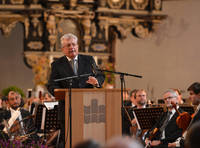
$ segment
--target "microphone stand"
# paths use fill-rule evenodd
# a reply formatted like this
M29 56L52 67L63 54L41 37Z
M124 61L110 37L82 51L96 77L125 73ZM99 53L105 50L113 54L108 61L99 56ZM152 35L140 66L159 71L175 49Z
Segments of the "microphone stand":
M88 73L90 74L84 74L75 76L67 77L53 80L56 82L62 81L65 80L68 82L69 82L69 86L68 91L69 89L68 93L69 101L69 123L70 133L69 137L70 135L70 140L69 145L70 143L70 148L72 148L72 108L71 103L72 93L72 89L73 79L78 79L84 77L86 77L94 75L93 73ZM66 128L67 126L67 122L65 126ZM66 138L65 140L65 145L66 143Z
M106 72L107 72L120 75L121 90L121 116L122 124L123 126L124 113L123 115L124 106L123 99L124 85L125 83L124 76L130 76L134 77L141 78L143 77L138 75L126 73L113 71L105 70L100 69L96 68L97 71Z

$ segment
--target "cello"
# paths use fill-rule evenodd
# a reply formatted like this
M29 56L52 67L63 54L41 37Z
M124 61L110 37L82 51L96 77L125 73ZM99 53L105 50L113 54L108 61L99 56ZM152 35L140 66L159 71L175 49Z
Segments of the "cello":
M178 116L176 120L176 124L177 124L179 128L183 129L183 133L186 131L194 115L195 114L191 115L187 112L180 113L177 108L176 104L173 102L171 102L173 108L175 109L179 116Z

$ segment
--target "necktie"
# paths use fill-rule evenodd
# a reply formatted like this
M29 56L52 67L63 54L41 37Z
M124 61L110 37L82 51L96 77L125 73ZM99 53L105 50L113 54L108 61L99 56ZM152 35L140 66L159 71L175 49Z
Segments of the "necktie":
M75 75L77 75L77 64L75 59L72 59L70 62Z
M164 132L163 131L167 125L169 121L170 117L170 114L171 116L172 112L168 111L167 115L163 123L163 124L160 129L160 132Z

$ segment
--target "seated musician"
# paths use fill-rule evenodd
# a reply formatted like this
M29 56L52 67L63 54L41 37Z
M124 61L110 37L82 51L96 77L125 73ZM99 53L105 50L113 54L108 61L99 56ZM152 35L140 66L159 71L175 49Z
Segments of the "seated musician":
M180 90L176 88L173 88L173 89L178 95L178 104L184 104L184 100L182 99L182 95Z
M178 104L178 98L177 93L173 90L169 89L163 94L163 98L165 102L166 108L167 106L168 111L163 113L157 123L153 126L151 130L149 130L146 136L145 140L145 144L148 145L150 146L148 147L159 148L166 148L168 147L168 143L172 142L182 135L182 129L179 128L176 123L176 120L178 116L178 114L171 104L172 102L176 104ZM177 107L179 111L181 110Z
M133 110L134 108L141 109L139 108L144 108L148 107L147 100L147 95L145 90L143 89L138 89L135 93L134 98L135 96L135 102L136 106L134 106ZM133 115L133 112L132 113L131 115L132 119L131 123L132 121L132 125L136 125L136 120Z
M191 127L196 123L200 121L200 82L196 82L192 84L191 84L187 90L188 90L190 95L189 98L191 100L192 104L197 106L195 113L194 112L193 117L191 121L190 121L186 130L183 134L183 135L178 138L177 139L176 141L168 144L168 147L179 147L184 148L184 145L185 139L187 136L187 131L190 130ZM178 123L185 123L185 118L187 118L183 116L185 116L185 114L181 114L179 117L180 120L183 120Z
M124 103L123 101L126 110L127 111L123 110L123 118L122 133L125 135L131 135L130 128L132 126L131 119L132 115L129 114L132 114L132 109L129 109L136 106L135 97L135 93L137 90L138 89L134 89L130 92L130 96L129 100L124 100Z
M0 121L2 126L1 127L0 132L1 130L1 135L0 139L8 140L9 139L21 140L20 137L22 137L26 139L26 141L30 140L31 137L31 143L33 139L38 140L38 138L36 134L30 134L30 133L34 132L35 129L33 120L29 112L20 107L22 100L21 96L18 92L14 91L9 91L8 94L6 102L7 104L7 109L2 109L1 112ZM29 135L26 137L24 136Z
M146 108L148 106L147 103L147 98L146 91L143 89L137 89L139 90L135 90L134 95L132 93L131 98L131 99L135 106L131 108L130 107L127 111L130 118L129 120L130 123L128 128L130 129L131 125L133 127L130 132L135 135L138 136L141 134L139 133L141 132L137 131L136 123L136 119L134 117L133 113L133 109L138 108Z

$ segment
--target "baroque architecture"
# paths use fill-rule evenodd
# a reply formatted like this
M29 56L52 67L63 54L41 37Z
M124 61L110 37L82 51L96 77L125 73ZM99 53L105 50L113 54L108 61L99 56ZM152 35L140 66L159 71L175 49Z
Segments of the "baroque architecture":
M50 64L54 59L63 56L60 47L59 38L65 33L71 32L77 35L79 38L80 53L94 56L95 59L101 68L108 68L114 70L115 56L115 42L116 38L122 39L126 38L128 32L132 32L133 35L140 38L145 38L156 29L156 25L166 18L166 14L162 14L162 0L0 0L0 28L5 36L9 36L11 30L15 27L17 23L22 23L24 26L24 60L27 66L33 69L35 85L40 84L45 85L47 82ZM111 74L107 75L106 83L112 83L114 78Z

